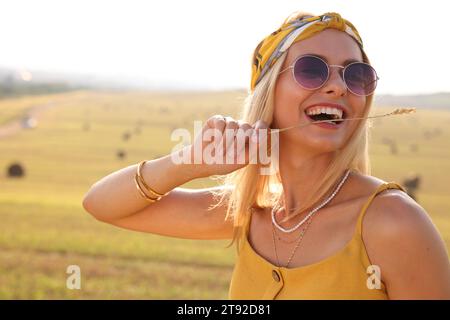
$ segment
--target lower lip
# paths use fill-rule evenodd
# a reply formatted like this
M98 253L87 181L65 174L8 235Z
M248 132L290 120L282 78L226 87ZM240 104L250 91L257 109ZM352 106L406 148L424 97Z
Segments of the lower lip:
M313 123L313 125L315 125L325 129L336 129L334 130L341 128L344 123L344 121L343 121L338 124L334 124L327 122ZM306 117L308 121L313 122L314 120L309 117L309 116L305 114L305 118Z

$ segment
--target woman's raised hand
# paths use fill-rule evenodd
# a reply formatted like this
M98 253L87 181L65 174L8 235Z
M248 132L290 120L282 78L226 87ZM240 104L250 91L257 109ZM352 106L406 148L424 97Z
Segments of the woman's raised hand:
M261 120L257 121L254 125L238 120L228 116L214 115L207 120L201 131L194 139L194 143L183 149L190 153L190 163L195 165L195 169L197 177L204 177L214 175L222 175L227 174L244 167L250 163L255 164L260 163L260 145L266 147L270 146L270 142L267 123ZM262 129L267 129L264 134ZM255 135L254 139L251 138Z

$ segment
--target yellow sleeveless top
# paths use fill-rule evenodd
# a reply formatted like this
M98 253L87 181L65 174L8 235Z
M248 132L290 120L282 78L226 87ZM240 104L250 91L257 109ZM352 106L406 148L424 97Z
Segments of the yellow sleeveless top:
M362 221L366 210L376 195L387 189L398 189L407 192L402 186L394 182L388 182L379 186L362 208L357 221L356 229L352 238L342 249L325 259L312 264L293 268L287 268L275 266L255 252L248 240L250 220L245 227L245 234L233 272L228 295L229 299L350 299L388 299L385 284L381 281L381 286L368 285L369 278L374 273L374 269L368 268L371 264L362 237Z

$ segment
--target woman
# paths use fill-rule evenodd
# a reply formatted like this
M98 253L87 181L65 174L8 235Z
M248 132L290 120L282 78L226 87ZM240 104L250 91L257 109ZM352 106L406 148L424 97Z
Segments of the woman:
M355 27L335 12L317 16L297 12L287 18L280 28L263 39L254 51L250 92L240 121L218 115L210 118L192 144L166 156L126 167L105 177L93 185L86 195L83 204L85 209L99 220L128 229L187 239L233 239L239 252L228 296L233 299L450 299L450 275L449 260L443 240L425 210L406 194L403 186L371 176L367 145L370 124L366 119L312 124L312 120L368 117L378 77L363 49L362 41ZM252 140L245 139L245 145L237 150L237 155L245 154L245 162L220 164L203 161L195 162L194 150L212 149L214 154L224 158L231 152L225 135L209 142L202 138L205 131L213 129L220 133L230 129L237 135L243 131L257 134L258 149L263 148L264 130L299 125L303 126L279 132L275 173L262 174L263 163L258 156L256 163L250 161L249 151ZM178 187L189 180L221 174L226 179L220 187L193 190ZM190 163L174 163L174 155L190 155Z

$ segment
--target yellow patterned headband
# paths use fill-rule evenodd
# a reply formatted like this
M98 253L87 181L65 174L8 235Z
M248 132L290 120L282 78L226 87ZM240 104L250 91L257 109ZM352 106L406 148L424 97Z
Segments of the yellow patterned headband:
M283 53L288 50L290 46L294 43L307 38L327 28L334 28L345 32L354 38L359 44L362 49L363 43L356 28L350 22L342 18L338 13L331 12L316 16L306 16L289 22L285 22L279 29L275 31L265 38L258 44L252 66L251 85L251 92L260 80L274 64Z

